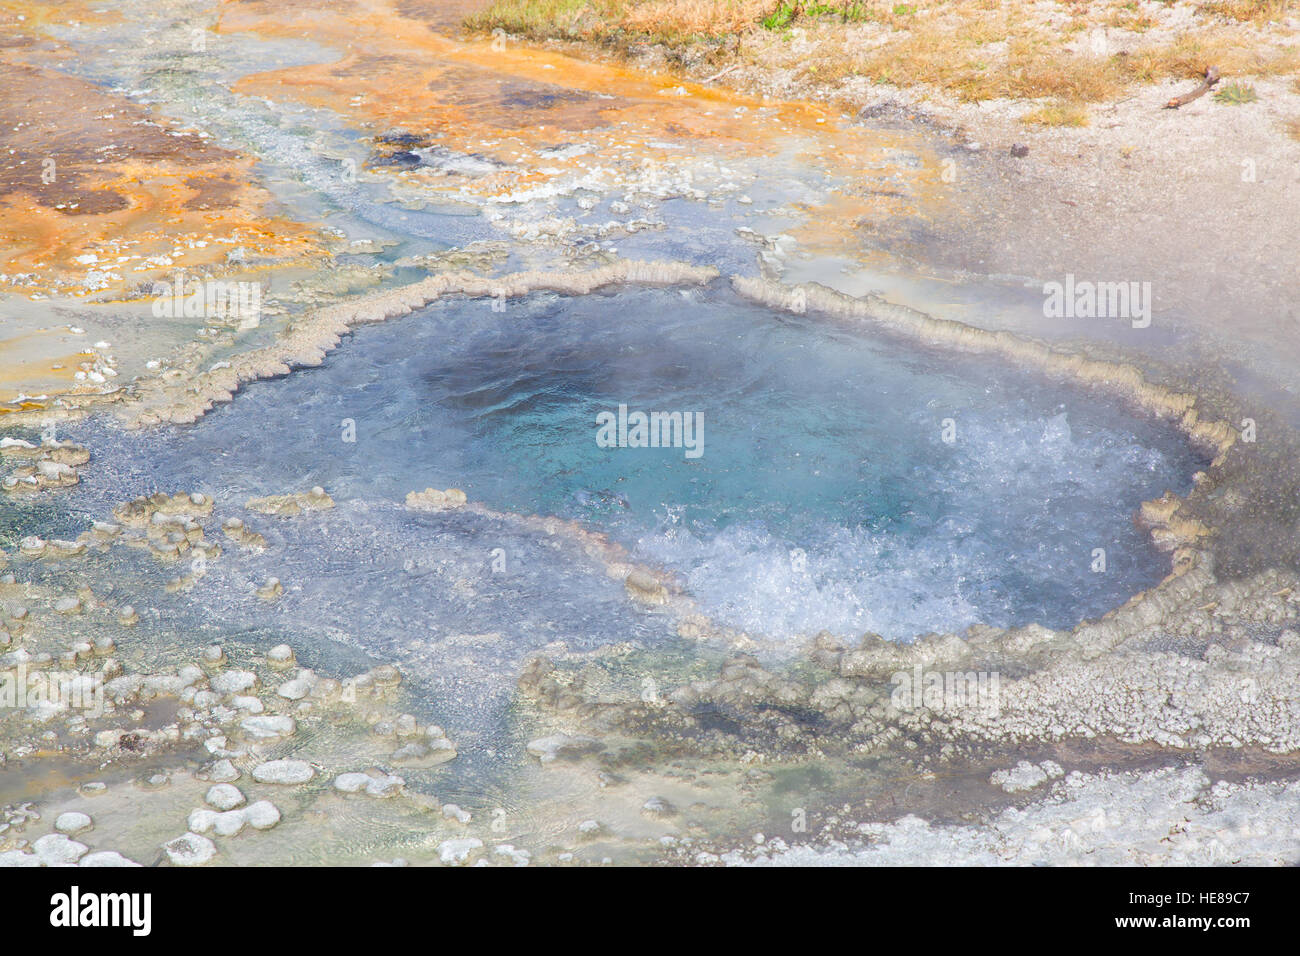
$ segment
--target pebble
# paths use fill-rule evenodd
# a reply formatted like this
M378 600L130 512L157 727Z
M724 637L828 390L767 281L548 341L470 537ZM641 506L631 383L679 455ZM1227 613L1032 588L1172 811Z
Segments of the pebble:
M652 817L666 817L675 814L676 810L671 803L664 798L659 796L653 796L644 803L642 807L642 813Z
M284 590L283 586L279 579L275 577L269 577L264 585L256 590L256 595L260 598L266 601L272 601L277 599L283 594Z
M41 538L34 536L26 536L19 543L19 549L25 555L31 557L40 557L44 552L46 548L46 542Z
M334 781L334 788L345 793L358 793L363 792L372 797L389 797L398 793L405 787L405 780L399 776L387 774L376 770L373 774L356 772L340 774Z
M57 817L54 825L56 830L64 834L71 836L93 829L93 822L90 816L80 812L70 811L62 814Z
M304 677L300 676L280 685L276 692L280 697L295 701L304 699L309 694L312 687L312 681Z
M296 729L296 724L293 718L280 715L264 715L245 718L240 724L241 729L249 736L258 739L272 739L292 735Z
M290 646L286 644L282 644L274 647L267 653L267 660L274 666L289 667L295 662L295 656L294 652Z
M175 866L197 866L209 862L216 854L215 843L199 834L187 833L163 845L166 855Z
M219 836L238 836L248 825L257 830L265 830L276 826L281 820L280 810L268 801L262 800L243 808L220 812L204 809L196 809L190 813L187 824L192 832L199 833L213 832Z
M230 783L237 779L241 776L240 772L229 759L222 758L213 763L207 774L207 778L216 783Z
M314 770L307 762L293 759L283 759L264 762L253 769L252 774L255 780L262 783L293 785L306 783L314 777Z
M148 791L153 791L160 790L170 785L171 780L169 775L164 772L159 772L146 777L138 778L135 782L139 788Z
M245 808L243 812L249 825L255 829L260 830L270 829L279 823L281 819L281 812L269 801L262 800L254 803Z
M41 837L32 844L33 852L44 866L56 866L74 863L87 853L89 848L83 844L72 840L64 834L56 833Z
M213 832L219 836L236 836L243 830L247 823L244 812L240 810L221 812L197 808L188 815L187 824L191 832L202 834Z
M220 811L227 811L242 806L246 800L244 794L237 788L227 783L218 783L210 787L205 796L205 802Z
M253 689L257 684L257 676L250 671L234 670L220 673L211 678L210 685L213 691L223 696L238 694Z
M476 838L468 837L447 840L439 844L438 851L441 862L450 865L462 865L474 851L483 847L483 842Z
M404 744L392 753L389 759L397 763L437 761L442 762L456 756L455 745L444 736L423 741L414 741Z

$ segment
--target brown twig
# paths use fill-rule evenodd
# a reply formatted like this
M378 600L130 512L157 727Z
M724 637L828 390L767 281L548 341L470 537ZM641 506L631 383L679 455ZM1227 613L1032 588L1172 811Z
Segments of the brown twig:
M1209 91L1221 79L1217 67L1210 66L1206 71L1204 81L1194 89L1180 96L1172 98L1165 104L1164 109L1177 109L1199 98Z

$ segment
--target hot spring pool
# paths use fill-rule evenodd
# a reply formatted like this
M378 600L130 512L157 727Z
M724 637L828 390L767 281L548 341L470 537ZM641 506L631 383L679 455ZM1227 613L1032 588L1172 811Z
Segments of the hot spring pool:
M1103 613L1167 574L1168 563L1131 519L1141 500L1186 489L1201 460L1172 429L1136 416L1111 401L969 356L915 350L821 317L777 315L710 289L626 291L576 298L537 295L494 311L489 302L451 299L354 335L320 367L252 386L193 426L136 435L101 428L90 443L137 445L133 454L104 453L114 468L90 475L78 495L107 504L154 490L201 490L231 508L250 496L324 486L340 504L334 554L300 558L304 577L328 579L323 563L365 581L369 601L334 601L332 626L372 631L377 601L426 608L400 626L436 630L447 607L421 603L419 576L383 570L393 541L438 538L451 519L390 509L414 489L458 487L492 510L576 518L628 547L634 557L672 572L713 620L782 642L823 629L848 637L872 630L895 640L982 623L1063 626ZM695 448L601 447L597 419L623 406L630 412L678 413L703 426ZM543 595L462 609L468 627L511 630L541 603L571 610L587 599L555 568L533 568ZM509 560L516 566L550 560L519 542ZM594 609L556 631L600 627ZM486 564L490 541L484 539L471 563ZM1098 548L1105 551L1105 571L1096 572Z

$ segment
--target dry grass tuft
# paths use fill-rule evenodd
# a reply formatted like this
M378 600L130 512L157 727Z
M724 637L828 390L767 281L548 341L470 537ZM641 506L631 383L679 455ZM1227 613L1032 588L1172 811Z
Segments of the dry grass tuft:
M1207 16L1216 16L1239 22L1262 24L1279 21L1286 17L1300 12L1300 4L1295 0L1215 0L1215 2L1200 3L1197 7L1197 13Z
M694 36L716 37L745 31L770 12L773 6L772 0L649 0L629 7L622 21L627 28L650 35L689 37Z
M1060 102L1039 107L1021 118L1023 123L1052 127L1083 127L1089 125L1089 115L1087 109L1081 104L1069 102Z
M621 17L621 4L588 0L496 0L491 6L466 18L463 26L472 32L491 33L496 30L532 39L561 38L586 38L591 34L585 22L603 15L609 15L612 23Z

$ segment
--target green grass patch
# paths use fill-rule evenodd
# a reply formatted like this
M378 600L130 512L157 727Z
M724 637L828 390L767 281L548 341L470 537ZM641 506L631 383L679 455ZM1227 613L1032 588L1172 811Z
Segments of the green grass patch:
M861 22L872 18L872 11L866 4L852 0L840 3L802 2L787 0L782 0L778 8L760 21L763 28L769 30L780 30L789 26L798 19L805 18L837 17L844 22ZM914 12L914 8L901 3L893 9L896 14L905 9L909 13Z
M1216 102L1226 105L1241 105L1257 101L1258 97L1253 85L1233 81L1221 85L1214 93L1213 97Z

